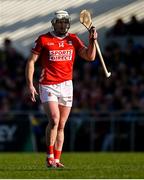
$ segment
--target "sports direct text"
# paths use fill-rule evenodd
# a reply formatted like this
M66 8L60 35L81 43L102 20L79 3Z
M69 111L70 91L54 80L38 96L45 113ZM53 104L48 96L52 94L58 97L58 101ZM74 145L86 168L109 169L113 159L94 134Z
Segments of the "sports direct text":
M49 53L49 60L52 61L67 61L72 60L72 56L73 50L72 49L70 50L50 50Z

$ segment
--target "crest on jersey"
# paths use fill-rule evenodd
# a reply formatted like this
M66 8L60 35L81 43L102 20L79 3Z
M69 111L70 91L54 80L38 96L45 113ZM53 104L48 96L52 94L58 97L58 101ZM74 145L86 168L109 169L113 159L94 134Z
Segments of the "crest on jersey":
M68 44L71 45L72 45L72 41L68 41Z

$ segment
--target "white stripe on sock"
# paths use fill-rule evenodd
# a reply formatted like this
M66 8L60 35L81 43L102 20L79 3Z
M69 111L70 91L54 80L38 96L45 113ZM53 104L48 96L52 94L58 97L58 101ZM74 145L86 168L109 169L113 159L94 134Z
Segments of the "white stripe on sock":
M48 154L47 157L50 158L54 158L54 154Z

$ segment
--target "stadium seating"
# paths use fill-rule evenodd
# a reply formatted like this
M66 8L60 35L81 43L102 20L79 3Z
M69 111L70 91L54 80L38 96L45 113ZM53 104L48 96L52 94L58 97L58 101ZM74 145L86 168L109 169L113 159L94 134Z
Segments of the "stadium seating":
M42 0L32 0L34 1L28 0L24 1L24 0L18 1L20 0L5 0L7 1L0 0L1 12L1 18L0 25L1 27L0 32L1 36L0 40L0 44L2 47L3 40L6 36L12 39L17 49L23 52L26 57L29 53L29 49L31 48L33 42L39 34L44 33L51 29L51 25L50 21L52 17L54 11L61 9L65 9L71 14L72 20L71 32L78 33L82 37L85 42L87 37L86 34L86 30L79 22L79 12L83 9L89 9L93 14L93 18L94 24L98 30L100 35L100 40L103 45L104 38L104 32L115 23L116 19L120 17L124 19L124 21L129 21L129 17L133 14L137 15L137 19L142 19L144 14L143 10L144 8L144 1L138 0L139 1L131 0L120 0L122 1L117 0L113 1L114 0L92 0L94 1L88 0L89 1L74 0L73 3L64 0L62 4L61 0L52 1Z

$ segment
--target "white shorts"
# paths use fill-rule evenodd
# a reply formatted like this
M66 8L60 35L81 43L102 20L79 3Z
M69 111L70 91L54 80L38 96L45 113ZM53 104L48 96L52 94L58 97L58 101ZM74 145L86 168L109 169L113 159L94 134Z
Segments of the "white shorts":
M72 80L68 80L70 81L66 81L59 84L49 85L41 85L40 83L39 88L40 99L42 103L50 101L58 102L58 104L65 106L71 107L72 106L73 98L73 85Z

